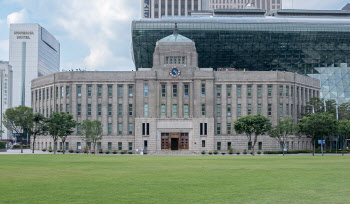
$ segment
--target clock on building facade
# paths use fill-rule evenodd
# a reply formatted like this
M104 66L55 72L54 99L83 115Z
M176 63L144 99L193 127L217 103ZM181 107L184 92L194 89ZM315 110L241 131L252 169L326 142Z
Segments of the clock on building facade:
M170 76L175 77L175 78L179 76L181 73L180 69L176 66L172 66L174 67L171 67L169 72Z

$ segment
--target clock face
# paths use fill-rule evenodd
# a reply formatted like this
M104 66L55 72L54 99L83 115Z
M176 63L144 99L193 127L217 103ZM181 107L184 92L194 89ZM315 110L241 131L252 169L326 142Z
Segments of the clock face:
M179 76L181 72L179 68L175 66L171 67L169 72L170 76L174 77L178 77Z

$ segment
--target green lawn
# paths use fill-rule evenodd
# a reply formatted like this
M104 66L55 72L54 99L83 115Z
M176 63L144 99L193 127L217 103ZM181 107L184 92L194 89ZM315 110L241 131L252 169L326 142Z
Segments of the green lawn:
M63 203L67 202L80 203L329 203L348 203L350 199L350 157L346 157L276 156L148 156L123 155L0 155L0 173L1 177L0 186L0 203Z

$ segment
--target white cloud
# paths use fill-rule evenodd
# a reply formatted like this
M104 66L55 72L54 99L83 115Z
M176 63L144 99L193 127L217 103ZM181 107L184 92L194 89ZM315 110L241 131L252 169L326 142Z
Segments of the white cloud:
M0 40L0 60L4 61L8 61L9 45L9 40Z
M325 10L340 9L349 1L345 0L307 0L309 1L301 0L283 0L282 5L284 10L285 9L306 9Z
M24 9L22 9L22 10L18 12L14 12L8 15L7 18L7 24L9 25L15 23L26 23L28 19L26 10Z

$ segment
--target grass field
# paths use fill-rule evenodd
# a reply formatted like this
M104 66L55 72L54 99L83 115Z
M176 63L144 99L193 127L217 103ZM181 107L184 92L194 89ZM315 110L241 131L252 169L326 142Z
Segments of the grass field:
M78 203L348 203L350 199L350 157L272 156L160 156L110 155L0 155L0 173L1 177L0 186L0 203L65 203L69 202Z

